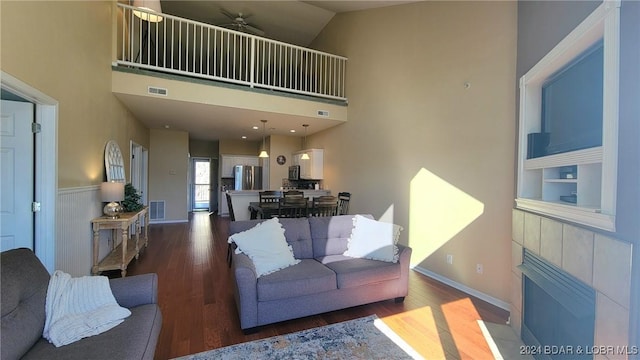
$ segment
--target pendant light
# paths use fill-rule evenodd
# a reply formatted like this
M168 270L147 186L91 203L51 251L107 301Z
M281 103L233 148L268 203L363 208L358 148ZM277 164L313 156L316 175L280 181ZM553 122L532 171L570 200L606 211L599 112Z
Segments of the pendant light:
M134 15L135 15L143 20L156 23L161 22L164 18L159 14L162 14L162 10L160 0L133 0L133 6L144 11L133 10Z
M261 120L261 121L263 124L263 134L262 149L259 155L260 158L268 158L269 156L266 150L265 141L265 134L266 124L267 120Z
M306 139L308 124L304 124L301 126L303 126L305 130L303 142L303 150L307 150L305 149L306 145ZM310 158L307 152L305 152L301 157L302 160L309 160Z

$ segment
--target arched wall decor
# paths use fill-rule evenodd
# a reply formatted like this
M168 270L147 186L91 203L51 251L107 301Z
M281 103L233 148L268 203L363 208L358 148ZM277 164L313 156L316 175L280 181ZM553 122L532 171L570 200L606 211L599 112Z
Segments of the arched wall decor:
M107 142L105 149L105 169L107 180L107 182L120 182L125 183L126 181L124 165L122 154L118 145L113 139Z

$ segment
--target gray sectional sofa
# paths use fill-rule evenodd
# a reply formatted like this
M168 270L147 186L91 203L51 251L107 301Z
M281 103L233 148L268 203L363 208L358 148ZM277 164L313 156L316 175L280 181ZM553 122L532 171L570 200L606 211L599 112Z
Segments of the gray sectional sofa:
M129 309L132 313L123 323L101 334L83 339L57 348L42 337L45 321L45 304L50 275L32 251L28 249L16 249L2 252L0 259L1 291L1 359L110 359L153 359L162 323L162 317L157 301L157 274L148 274L110 280L110 287L118 304Z
M285 230L286 241L292 246L295 258L300 259L300 263L257 278L252 260L245 254L233 254L232 269L235 286L235 298L242 329L247 333L255 331L259 326L384 300L391 299L401 302L408 293L408 279L411 248L399 244L399 261L395 263L359 258L353 258L342 255L346 249L353 226L353 215L343 215L342 216L299 218L283 218L279 220ZM263 220L231 221L229 235L248 230Z

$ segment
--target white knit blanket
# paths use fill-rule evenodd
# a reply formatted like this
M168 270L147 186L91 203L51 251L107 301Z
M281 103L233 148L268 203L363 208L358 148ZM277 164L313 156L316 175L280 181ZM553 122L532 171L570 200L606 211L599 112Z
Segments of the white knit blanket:
M123 322L125 318L132 314L129 310L119 306L114 297L107 278L103 276L87 276L79 278L74 278L58 269L52 276L49 283L46 300L46 318L43 336L51 343L58 347L69 344L83 338L99 334L108 330Z

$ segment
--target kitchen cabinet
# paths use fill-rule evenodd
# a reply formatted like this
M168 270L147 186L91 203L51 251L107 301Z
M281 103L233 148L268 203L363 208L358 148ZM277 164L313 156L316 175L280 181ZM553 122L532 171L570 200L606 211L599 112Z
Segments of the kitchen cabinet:
M259 159L257 156L237 155L221 155L221 178L234 178L234 166L239 165L246 165L259 166Z
M297 161L300 168L300 179L311 180L319 180L323 179L323 149L308 149L297 152L293 154L294 162ZM309 159L301 159L302 155L306 153L309 157Z

